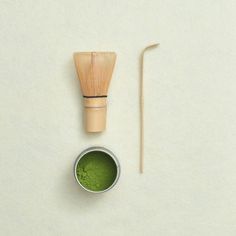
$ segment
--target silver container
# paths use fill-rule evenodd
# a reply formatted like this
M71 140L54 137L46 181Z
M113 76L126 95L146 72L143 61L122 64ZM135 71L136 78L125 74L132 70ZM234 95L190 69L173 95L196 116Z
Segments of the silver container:
M118 180L120 176L120 165L118 160L116 156L109 150L103 147L91 147L87 149L80 153L75 162L74 167L74 175L77 182L83 189L91 193L101 193L106 192L114 187ZM77 176L77 174L76 172L78 163L83 156L92 151L98 151L103 152L109 155L114 161L116 165L117 171L116 179L114 181L110 187L104 190L100 191L96 191L90 190L83 186L80 182Z

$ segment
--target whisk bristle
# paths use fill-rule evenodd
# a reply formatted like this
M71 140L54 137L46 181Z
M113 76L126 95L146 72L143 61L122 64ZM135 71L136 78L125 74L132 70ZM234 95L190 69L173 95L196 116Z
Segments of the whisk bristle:
M74 58L81 87L84 96L103 96L107 95L110 81L111 79L116 59L116 54L113 52L83 52L79 53L75 53Z

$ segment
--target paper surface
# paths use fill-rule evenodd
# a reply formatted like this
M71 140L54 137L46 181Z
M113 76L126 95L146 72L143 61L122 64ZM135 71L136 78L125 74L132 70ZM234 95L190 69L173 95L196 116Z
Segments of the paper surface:
M236 134L236 54L235 1L153 1L113 1L81 1L75 0L45 1L18 1L2 0L0 4L0 122L0 235L14 236L49 235L124 236L128 235L135 236L153 235L166 236L236 236L236 150L235 146ZM118 57L109 91L109 100L106 132L97 135L87 134L83 131L81 94L72 56L74 51L115 51ZM116 187L111 191L101 195L91 195L80 189L73 177L73 164L78 154L86 148L95 145L107 147L117 155L121 164L121 177ZM146 53L145 66L145 152L144 175L138 173L139 158L139 109L138 105L139 73L139 55L144 47L155 42L161 43L158 48Z

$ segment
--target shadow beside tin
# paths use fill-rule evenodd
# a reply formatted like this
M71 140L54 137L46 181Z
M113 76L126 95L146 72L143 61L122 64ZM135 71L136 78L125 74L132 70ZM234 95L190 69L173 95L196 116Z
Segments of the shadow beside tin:
M77 182L83 189L91 193L101 193L106 192L111 189L115 186L120 176L120 165L118 160L116 156L109 150L103 147L91 147L80 153L80 154L77 158L74 165L74 175ZM115 164L116 170L116 175L114 180L110 186L103 190L95 191L88 188L83 185L79 179L77 172L77 168L82 158L85 157L86 154L92 153L94 152L100 152L105 154L111 158Z

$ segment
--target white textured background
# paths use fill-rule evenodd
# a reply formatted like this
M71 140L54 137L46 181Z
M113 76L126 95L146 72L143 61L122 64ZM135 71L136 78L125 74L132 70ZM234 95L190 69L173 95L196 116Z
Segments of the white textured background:
M78 235L93 236L236 236L236 48L236 1L210 0L202 1L188 0L167 1L143 0L106 0L80 0L35 1L0 0L0 236L37 236ZM88 135L83 131L82 120L81 94L72 58L73 51L92 51L113 50L117 52L117 62L109 92L110 94L107 131L100 135ZM74 181L72 169L75 158L84 149L93 145L101 145L110 148L118 157L122 166L122 175L116 187L111 191L102 195L91 195L81 190ZM161 47L146 54L145 80L146 107L145 112L146 131L145 138L145 175L139 176L138 169L139 134L138 99L138 58L143 47L154 42L161 42Z

